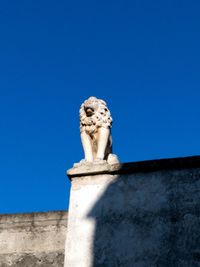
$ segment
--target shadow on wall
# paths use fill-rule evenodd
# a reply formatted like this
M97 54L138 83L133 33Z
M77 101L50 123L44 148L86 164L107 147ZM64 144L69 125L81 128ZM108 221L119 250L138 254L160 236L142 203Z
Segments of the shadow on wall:
M160 266L165 267L193 267L200 266L200 171L197 169L177 170L160 171L148 173L140 173L118 176L114 182L109 185L107 189L89 213L88 217L93 218L96 222L96 226L93 243L93 267L156 267Z

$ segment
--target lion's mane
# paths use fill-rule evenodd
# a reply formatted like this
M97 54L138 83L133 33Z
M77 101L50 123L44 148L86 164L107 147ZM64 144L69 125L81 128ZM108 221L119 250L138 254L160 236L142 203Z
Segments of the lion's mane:
M92 134L98 131L98 128L102 127L107 128L111 128L112 126L112 118L109 110L108 110L106 102L100 99L98 99L94 97L91 97L88 99L81 105L80 110L80 130L81 132L85 131L90 134ZM84 108L87 103L87 101L94 102L94 100L97 107L94 114L93 115L89 117L87 116Z

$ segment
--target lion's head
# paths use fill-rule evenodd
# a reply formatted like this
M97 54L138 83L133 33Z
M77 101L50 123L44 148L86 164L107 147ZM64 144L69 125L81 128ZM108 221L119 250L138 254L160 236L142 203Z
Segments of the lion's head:
M112 124L112 118L110 112L107 107L106 102L102 100L95 97L90 97L81 105L80 112L80 129L82 133L82 131L86 131L89 133L94 133L99 127L110 128L111 128Z

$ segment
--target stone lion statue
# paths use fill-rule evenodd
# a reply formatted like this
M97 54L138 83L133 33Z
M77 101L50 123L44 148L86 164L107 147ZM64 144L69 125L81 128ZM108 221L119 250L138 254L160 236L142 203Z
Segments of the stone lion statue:
M81 105L80 110L80 125L81 139L85 156L85 159L80 162L82 163L93 162L106 161L110 164L119 162L117 156L112 153L112 139L111 132L112 122L112 118L105 101L102 100L95 97L90 97Z

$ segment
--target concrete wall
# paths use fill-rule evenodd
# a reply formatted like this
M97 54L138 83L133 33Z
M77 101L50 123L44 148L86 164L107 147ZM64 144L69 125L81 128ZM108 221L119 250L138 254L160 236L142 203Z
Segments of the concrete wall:
M69 170L68 174L72 182L70 202L68 231L66 247L65 267L180 267L195 267L200 266L200 157L172 159L123 164L119 164L111 166L105 164L84 166Z
M59 267L64 265L64 251L66 232L67 234L65 267L194 267L200 267L200 157L185 158L149 161L144 162L109 165L105 164L84 166L70 170L68 174L72 182L70 201L69 215L63 211L23 214L0 215L0 267L51 267Z
M33 213L5 215L0 215L0 267L5 267L9 266L16 267L47 267L51 266L56 267L63 267L64 261L64 246L67 228L67 213L63 211L54 211L56 212Z

